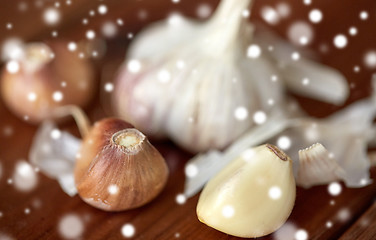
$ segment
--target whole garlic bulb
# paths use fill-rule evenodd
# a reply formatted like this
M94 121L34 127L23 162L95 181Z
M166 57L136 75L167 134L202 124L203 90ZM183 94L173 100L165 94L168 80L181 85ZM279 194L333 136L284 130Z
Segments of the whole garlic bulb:
M281 85L295 92L334 104L342 104L348 95L348 87L345 78L337 71L308 59L298 53L300 51L272 35L254 28L241 13L251 5L251 0L222 0L212 18L206 22L200 23L175 15L163 22L156 23L140 33L132 43L128 51L127 62L121 67L114 92L113 105L117 115L132 123L150 136L159 137L167 136L180 146L192 152L200 152L212 149L223 149L249 129L253 129L273 118L286 108L284 90ZM308 87L301 82L305 78L310 81ZM282 118L287 119L289 114L283 114ZM292 59L292 54L300 57Z
M290 214L294 205L296 193L296 189L292 166L292 161L288 156L275 146L268 144L249 149L243 152L239 158L235 159L206 184L200 196L197 206L197 215L200 221L220 231L234 236L252 238L264 236L277 230L286 221Z
M119 119L109 118L95 123L83 140L80 150L77 156L74 174L77 190L81 198L89 204L97 208L108 211L120 211L135 208L144 205L156 197L163 189L167 181L168 175L168 168L164 159L158 151L154 148L143 134L131 125Z
M158 137L167 136L174 140L180 146L192 152L198 152L213 148L222 149L241 135L245 130L257 124L251 120L252 114L259 112L262 116L271 115L275 107L269 102L274 102L279 104L283 102L280 83L271 81L270 78L275 69L265 58L249 58L246 53L253 27L246 23L241 14L250 4L250 0L235 1L229 0L223 0L215 14L208 22L201 24L176 16L169 19L169 23L159 23L142 32L135 40L128 53L128 61L120 70L115 89L113 103L116 113L121 117L135 125L148 135Z
M65 44L59 42L48 45L41 43L31 43L23 46L21 57L16 60L12 60L8 62L2 74L1 85L1 94L6 105L14 114L33 123L38 123L47 118L51 118L53 110L64 105L73 104L81 107L87 105L94 93L94 75L92 66L85 59L80 59L75 55L68 51Z

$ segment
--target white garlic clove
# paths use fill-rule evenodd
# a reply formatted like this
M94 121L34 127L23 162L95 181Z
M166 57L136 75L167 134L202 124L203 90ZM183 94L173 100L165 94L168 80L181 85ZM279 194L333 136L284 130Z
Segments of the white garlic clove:
M344 170L340 167L335 159L325 148L322 144L318 143L299 151L299 168L296 179L297 185L303 187L308 188L312 186L324 184L335 181L344 179L346 174Z
M342 105L349 95L349 89L346 78L337 70L328 66L321 64L309 59L315 57L312 53L304 49L298 49L289 44L284 40L261 26L256 26L258 27L254 37L254 41L265 49L272 45L273 51L268 51L267 53L275 62L278 67L281 74L281 77L287 87L292 91L298 94L306 96L333 104ZM298 53L300 57L296 60L291 59L294 52Z
M73 197L77 192L74 182L73 170L77 153L81 145L81 141L67 132L59 130L54 123L45 120L39 128L34 138L29 154L29 158L32 164L40 169L44 174L53 179L57 179L65 193Z
M292 161L288 156L276 147L269 144L250 149L251 153L243 155L234 160L212 179L207 184L201 194L199 200L197 207L197 214L200 221L218 230L231 235L241 237L260 237L271 233L278 229L287 219L291 212L294 205L296 192L295 182L292 170Z

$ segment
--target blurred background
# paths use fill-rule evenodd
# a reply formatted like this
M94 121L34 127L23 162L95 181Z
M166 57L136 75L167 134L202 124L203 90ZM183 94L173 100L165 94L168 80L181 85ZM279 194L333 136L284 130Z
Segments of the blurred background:
M60 189L56 182L40 175L36 188L30 193L14 190L12 186L12 176L18 159L27 159L32 138L37 128L23 120L14 116L0 99L0 239L45 239L49 238L82 239L119 239L127 236L128 222L132 222L140 239L151 239L159 233L160 239L231 239L226 236L202 226L196 220L194 213L197 196L186 203L183 211L174 205L176 194L182 191L184 179L184 163L192 156L168 142L157 143L157 147L167 159L173 177L177 179L175 186L170 182L164 196L157 200L156 204L124 214L113 214L100 212L87 206L78 199L66 196ZM219 1L215 0L58 0L18 0L8 1L2 0L0 4L0 44L2 56L1 65L4 69L9 42L20 41L26 43L40 41L48 43L62 42L68 51L80 58L86 59L95 66L96 93L85 109L92 121L111 115L110 97L113 87L112 83L120 65L125 59L127 48L132 40L142 28L153 22L166 18L177 13L202 21L209 18L217 6ZM346 77L351 94L343 106L336 106L289 93L295 97L301 106L310 116L325 117L360 99L371 95L371 80L376 72L376 0L255 0L253 8L249 15L250 21L262 23L299 48L310 49L317 54L319 61L340 71ZM320 187L309 190L298 189L297 207L292 216L292 221L309 232L316 239L335 239L345 232L372 203L376 189L374 184L369 188L358 190L346 190L337 200L336 208L329 208L330 197ZM349 209L344 220L330 228L323 223L344 209ZM315 210L311 210L312 216L310 220L302 203L310 203L321 208L320 214L314 215ZM62 128L79 137L78 131L72 121L63 124ZM163 214L158 203L163 204L161 209L175 211L165 217L166 221L157 223ZM74 51L68 47L71 42L87 46ZM64 228L73 229L77 235L61 235ZM186 237L193 231L199 233L195 238ZM24 219L26 215L32 214L38 211L32 218ZM357 195L350 204L347 198ZM90 227L93 231L84 231Z

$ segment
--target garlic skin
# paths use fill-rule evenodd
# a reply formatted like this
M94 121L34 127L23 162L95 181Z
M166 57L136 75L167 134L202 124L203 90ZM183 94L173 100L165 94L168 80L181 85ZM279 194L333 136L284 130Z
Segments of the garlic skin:
M77 190L74 182L73 171L75 163L76 155L80 148L81 144L81 140L73 136L69 133L65 131L60 131L54 123L46 119L39 127L33 138L33 141L29 153L29 157L30 161L34 166L39 168L41 172L50 178L57 180L64 192L71 196L77 195Z
M87 60L78 58L75 54L68 51L64 42L57 42L47 45L43 43L31 43L23 46L23 56L16 60L13 60L19 67L18 71L10 72L5 68L2 74L1 85L1 94L6 105L15 115L32 123L38 123L45 119L54 117L52 115L53 110L63 105L72 104L83 107L88 104L92 97L95 89L93 68Z
M168 168L164 159L160 154L149 142L145 136L131 125L119 119L109 118L95 123L93 127L88 134L84 137L81 148L77 156L76 164L74 173L77 189L80 196L85 202L97 208L107 211L119 211L131 209L141 206L149 202L157 196L163 189L167 181L168 175Z
M348 96L348 87L345 78L337 71L301 56L300 61L290 61L292 52L297 50L274 36L259 31L242 16L243 9L248 9L253 1L247 0L237 1L222 0L213 16L208 21L201 23L175 15L164 21L153 24L136 36L127 53L127 59L120 69L113 97L113 107L118 116L130 122L151 137L168 137L183 148L193 153L217 149L223 149L249 129L257 128L259 123L252 121L252 116L258 112L266 113L267 120L275 115L276 109L283 107L285 101L284 86L299 94L303 94L335 104L342 104ZM304 76L310 79L310 87L304 86L301 81ZM269 42L275 51L270 52L264 42ZM254 44L255 52L249 49Z
M230 163L226 167L207 183L200 196L197 206L197 215L200 221L220 231L234 236L252 238L264 236L273 232L283 225L289 216L294 205L296 193L296 189L291 160L288 156L275 146L268 144L246 150L242 155Z
M249 0L236 3L232 1L224 0L221 4L212 19L204 24L200 24L177 16L162 23L155 24L141 33L134 41L128 52L127 61L120 69L114 93L113 105L117 115L133 124L148 135L155 137L162 137L167 136L180 146L191 152L198 152L210 149L221 149L225 147L237 138L246 130L258 124L250 120L255 112L261 111L270 117L276 107L267 103L270 98L278 104L283 102L281 82L270 81L271 74L277 70L263 57L252 59L248 58L246 48L253 28L244 22L241 13L250 4ZM224 20L228 26L225 31L219 31L222 26ZM157 42L161 44L155 47Z
M296 179L297 185L307 188L317 185L325 184L339 180L345 179L346 172L339 166L337 162L327 149L320 143L317 143L307 148L299 151L299 167Z

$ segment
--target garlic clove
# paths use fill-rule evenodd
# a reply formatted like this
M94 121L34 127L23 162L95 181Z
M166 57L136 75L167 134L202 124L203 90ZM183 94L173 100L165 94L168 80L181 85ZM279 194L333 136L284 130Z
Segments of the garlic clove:
M74 181L73 172L76 155L81 145L81 141L67 132L58 130L55 124L49 121L45 121L40 126L34 138L29 154L29 158L32 164L40 169L44 174L53 179L57 179L63 189L68 195L73 196L77 193Z
M208 182L201 194L199 200L197 207L197 214L200 221L218 230L231 235L241 237L260 237L271 233L279 228L287 219L291 212L294 205L296 193L295 182L292 169L292 161L288 156L276 147L270 144L266 144L249 150L233 161Z
M2 74L1 89L1 94L6 105L14 114L21 118L25 118L32 123L38 123L48 118L52 118L51 113L55 109L61 106L71 104L77 105L81 107L87 105L93 95L95 86L93 83L94 79L94 75L92 67L85 59L80 59L75 55L67 50L65 44L58 42L47 45L42 43L31 43L23 46L23 57L17 60L9 61ZM15 68L8 68L13 65ZM66 96L69 92L69 97Z
M325 148L322 144L318 143L299 151L299 168L296 179L297 185L307 188L311 187L311 186L324 184L335 181L344 179L346 174L344 170L339 166L337 162L331 154Z
M129 124L121 120L110 118L97 122L89 133L84 139L78 156L75 168L75 178L78 192L81 198L89 204L97 208L108 211L120 211L135 208L144 205L156 197L163 189L167 181L168 175L168 169L164 159L160 154L149 142L143 134Z
M310 58L314 58L313 54L304 49L298 49L289 44L284 40L261 26L256 26L258 27L254 37L254 41L265 49L273 45L273 51L269 51L267 54L274 60L282 76L281 76L287 88L298 94L306 96L322 101L338 105L342 105L349 95L349 89L346 78L337 70L309 59ZM295 52L300 53L300 57L297 61L292 59L292 54Z
M286 86L292 91L298 94L309 97L332 104L339 105L343 104L349 95L349 89L345 77L337 70L307 59L300 59L300 60L291 64L287 65L280 70L285 81Z

